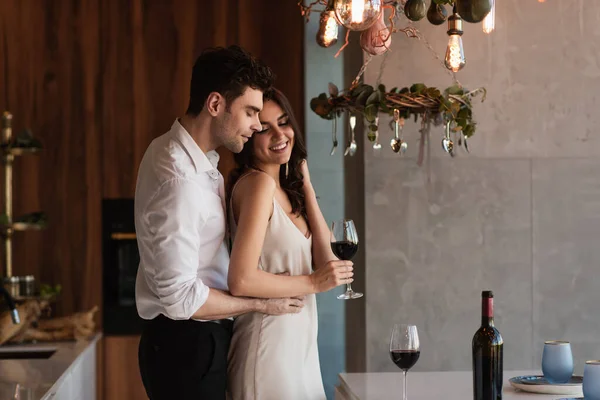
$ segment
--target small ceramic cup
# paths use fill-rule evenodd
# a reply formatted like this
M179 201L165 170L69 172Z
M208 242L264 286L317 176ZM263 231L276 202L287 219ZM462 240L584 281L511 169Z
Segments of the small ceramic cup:
M548 382L553 384L566 383L571 379L574 369L573 360L570 342L566 341L546 341L544 347L542 359L542 371Z
M583 392L585 400L600 400L600 360L591 360L586 362L584 371L583 384Z

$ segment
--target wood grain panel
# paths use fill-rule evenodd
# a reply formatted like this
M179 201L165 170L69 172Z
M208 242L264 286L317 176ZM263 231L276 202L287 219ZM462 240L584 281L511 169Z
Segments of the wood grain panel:
M40 2L32 0L0 2L2 46L2 87L4 96L0 96L0 106L13 112L15 133L27 127L44 143L46 150L39 155L17 158L14 169L14 215L41 210L47 211L50 222L49 228L41 232L19 232L14 239L14 274L33 274L42 282L61 283L65 290L54 310L60 313L69 313L99 303L99 286L94 286L99 279L99 234L95 234L99 220L99 149L95 141L99 134L97 98L98 50L99 46L97 0L47 2L40 8ZM71 290L80 285L90 290Z
M84 0L81 4L81 17L82 27L81 38L83 81L83 122L85 129L85 155L86 211L84 219L86 224L85 235L85 243L86 255L82 270L82 282L85 282L85 290L80 299L83 309L88 309L96 305L101 307L102 299L101 287L98 283L102 281L102 261L101 228L102 159L102 142L101 138L102 134L101 115L97 111L101 103L100 91L96 90L100 82L100 53L98 44L100 40L99 1L95 0Z
M104 350L105 345L104 344L106 338L102 337L97 343L96 352L96 392L97 400L109 400L105 396L105 369L108 365ZM140 400L146 400L144 397Z
M32 9L27 13L18 13L19 5L17 1L9 1L4 4L8 9L8 15L2 15L2 33L3 37L1 41L4 52L2 56L3 67L1 84L5 103L22 111L24 119L13 118L14 132L19 132L25 128L36 128L25 122L40 116L39 107L41 103L35 92L40 88L36 83L39 79L40 71L38 67L42 63L43 49L35 35L27 35L19 36L19 32L26 26L27 19L31 18L30 23L41 23L43 27L44 15ZM40 197L40 157L20 157L15 160L14 169L14 188L18 192L20 188L28 188L24 194L27 198L26 202L20 202L15 198L13 210L15 216L41 208ZM25 242L31 248L40 249L42 235L36 232L23 232L14 237L14 244L13 253L22 253L22 258L14 260L14 269L21 268L28 274L36 272L33 263L37 261L35 252L27 251L24 247ZM17 47L17 42L22 46L22 50ZM18 85L19 81L24 81L24 85ZM26 177L27 181L23 182Z
M104 398L112 400L138 400L147 399L146 393L142 383L139 371L137 355L140 336L112 336L103 338L104 355L104 359L108 361L105 365L103 378L104 384Z
M304 19L300 17L297 1L251 1L239 0L239 21L240 31L244 33L239 39L239 43L268 64L277 75L276 85L289 99L302 130L304 129L304 70Z
M103 35L100 42L101 48L101 83L102 103L100 111L102 115L103 145L102 152L103 174L103 196L107 198L132 197L134 188L135 170L133 166L135 162L133 158L136 135L133 122L134 99L133 94L133 51L134 47L132 31L132 15L134 6L125 6L121 1L112 0L100 3L100 24Z

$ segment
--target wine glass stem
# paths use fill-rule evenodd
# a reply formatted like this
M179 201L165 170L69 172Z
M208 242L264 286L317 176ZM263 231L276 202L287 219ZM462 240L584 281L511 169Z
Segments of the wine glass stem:
M346 292L352 292L353 290L350 283L346 284Z
M404 380L403 389L403 400L407 400L407 372L405 369L403 372L403 382Z

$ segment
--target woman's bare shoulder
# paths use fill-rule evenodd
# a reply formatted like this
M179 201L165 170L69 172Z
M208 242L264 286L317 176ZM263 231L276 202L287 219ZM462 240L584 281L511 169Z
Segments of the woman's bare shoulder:
M273 199L275 194L276 184L274 180L267 174L261 171L253 170L241 176L237 183L234 191L232 195L233 211L235 220L237 223L240 213L243 209L252 214L260 211L264 207L265 212L267 208L271 210L269 214L272 215Z
M261 196L269 195L273 196L275 192L276 184L274 180L267 174L261 171L253 170L243 175L238 182L236 193L234 193L234 198L238 196L249 197Z

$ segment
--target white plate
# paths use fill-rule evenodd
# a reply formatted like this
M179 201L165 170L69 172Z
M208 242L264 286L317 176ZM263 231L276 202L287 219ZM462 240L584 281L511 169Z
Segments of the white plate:
M573 376L570 381L564 384L551 384L542 376L536 375L534 376L520 376L509 379L510 384L517 389L528 392L542 394L567 395L582 396L582 381L584 379L580 376Z

